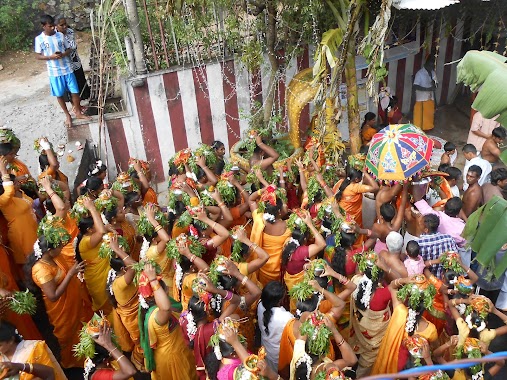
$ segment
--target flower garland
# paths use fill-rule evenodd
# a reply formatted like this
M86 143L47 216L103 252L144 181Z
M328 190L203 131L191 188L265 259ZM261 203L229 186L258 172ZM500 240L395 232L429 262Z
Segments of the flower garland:
M141 246L139 259L141 260L145 260L146 259L146 255L150 247L150 242L143 236L143 242Z
M87 380L89 379L89 376L91 372L95 366L92 359L88 357L87 357L84 363L84 379Z
M263 219L268 222L270 223L274 223L276 221L276 217L272 214L268 213L263 213Z
M114 295L113 287L112 286L117 276L116 272L114 269L110 269L110 270L108 273L107 279L106 283L108 288L111 295Z
M180 263L176 261L175 264L175 282L178 290L181 290L183 275L182 267L181 267Z
M187 335L189 339L189 341L193 341L196 333L197 332L197 328L196 324L194 320L194 317L191 311L187 310L186 318L187 322Z
M408 311L407 322L406 320L405 331L408 333L410 333L414 331L416 325L417 317L418 313L414 310L411 308L409 308Z
M40 260L42 257L43 253L40 247L39 240L37 239L34 244L33 247L34 253L34 257L35 255L36 260Z
M297 361L295 367L297 368L304 364L306 367L306 379L309 380L312 372L312 365L313 363L311 357L305 352Z
M354 291L352 295L355 301L357 298L360 288L364 289L363 290L363 294L360 300L360 303L364 305L364 307L368 309L370 305L370 302L372 297L372 293L373 281L364 274L363 274L358 285Z

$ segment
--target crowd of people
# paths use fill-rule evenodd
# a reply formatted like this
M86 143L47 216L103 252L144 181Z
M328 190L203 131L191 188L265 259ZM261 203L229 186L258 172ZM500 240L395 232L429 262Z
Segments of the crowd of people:
M251 134L250 173L225 159L225 147L219 142L177 152L170 160L168 200L159 203L151 183L150 163L131 158L128 169L109 184L106 168L100 160L90 166L87 179L71 194L68 177L60 171L58 156L47 138L36 139L41 174L34 178L17 155L21 145L13 131L0 129L1 288L0 331L1 376L24 379L64 379L79 368L81 378L97 380L138 378L234 380L239 379L359 379L369 375L398 373L402 369L488 355L492 341L507 332L505 284L483 296L475 291L479 278L472 263L473 254L462 235L467 218L491 197L499 195L507 183L507 169L491 167L492 162L477 155L477 147L466 144L465 192L460 196L460 170L453 166L457 147L447 142L439 171L430 174L430 185L423 191L410 183L378 183L363 167L360 156L344 162L326 162L318 144L309 143L303 157L278 163L278 152L258 135ZM500 360L459 370L431 372L417 379L490 379L505 364ZM16 314L11 295L27 290L37 299L36 315ZM371 229L363 226L362 205L364 193L375 195L376 218ZM481 148L483 153L488 141L506 137L495 129Z

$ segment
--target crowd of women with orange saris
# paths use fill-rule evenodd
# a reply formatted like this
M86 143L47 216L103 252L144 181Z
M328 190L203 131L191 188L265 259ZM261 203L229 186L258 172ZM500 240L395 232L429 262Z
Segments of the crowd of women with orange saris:
M0 378L18 379L203 379L218 380L257 379L315 380L358 379L371 375L392 374L408 368L450 362L458 358L478 358L489 353L496 339L507 332L507 317L487 297L473 293L478 277L456 252L448 250L428 260L422 258L423 245L412 239L403 249L403 238L398 232L404 224L405 211L415 207L409 184L381 185L362 168L360 159L352 157L345 163L324 161L317 145L310 146L300 159L278 162L278 153L257 135L251 135L250 173L225 158L225 146L219 142L177 152L170 160L168 199L159 203L151 182L149 163L131 158L128 169L109 184L106 166L100 160L90 165L88 178L71 193L67 176L60 171L58 157L47 137L38 138L35 144L42 174L35 179L16 156L21 145L13 131L3 128L0 132L1 215L0 278ZM500 360L459 370L429 372L416 379L491 379L505 364ZM376 194L378 219L372 229L363 229L362 202L364 193ZM416 218L425 234L436 232L433 215ZM31 314L23 314L16 305L33 296L37 302Z

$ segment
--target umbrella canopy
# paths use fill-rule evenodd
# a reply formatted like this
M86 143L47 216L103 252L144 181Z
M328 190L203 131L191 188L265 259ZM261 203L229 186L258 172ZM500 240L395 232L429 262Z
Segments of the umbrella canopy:
M433 141L423 132L415 126L411 124L396 124L394 125L389 125L373 136L367 156L366 161L367 170L375 177L380 180L392 182L396 182L408 180L419 174L424 170L429 169L433 145Z
M393 6L398 9L424 10L435 10L443 8L453 4L459 3L459 0L423 0L425 1L417 0L393 0Z

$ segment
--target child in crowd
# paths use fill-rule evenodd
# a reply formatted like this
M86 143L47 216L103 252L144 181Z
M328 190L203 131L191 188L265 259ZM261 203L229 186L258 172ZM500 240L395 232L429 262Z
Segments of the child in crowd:
M448 167L445 171L448 175L446 179L451 189L453 196L458 197L460 196L460 190L457 184L458 182L462 177L462 173L460 169L456 167L452 166Z
M420 249L419 245L416 240L412 240L407 243L406 251L408 256L404 263L404 264L407 269L408 275L409 277L418 274L422 274L424 270L425 266L424 261L420 253Z
M76 78L71 67L69 55L71 55L72 49L62 33L55 31L55 25L54 18L49 15L42 15L40 21L43 31L35 39L35 50L37 59L46 61L50 82L51 95L57 97L58 102L66 116L65 126L72 127L72 118L65 103L64 94L67 92L71 93L72 101L74 108L76 118L81 119L90 119L81 112L79 89Z
M448 164L451 166L453 165L457 157L457 153L456 146L455 144L449 141L444 144L444 152L442 155L441 159L440 164Z

